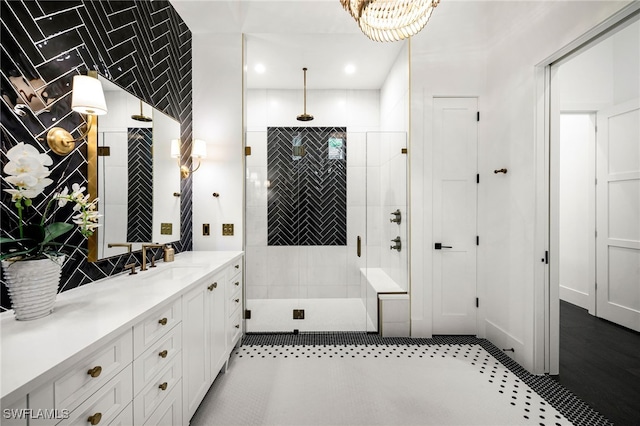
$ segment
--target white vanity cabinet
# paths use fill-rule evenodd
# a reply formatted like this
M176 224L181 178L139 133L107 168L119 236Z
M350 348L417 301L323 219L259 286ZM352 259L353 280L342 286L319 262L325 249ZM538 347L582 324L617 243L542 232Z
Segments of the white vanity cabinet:
M184 317L183 322L183 357L184 424L188 424L189 420L193 415L218 374L225 365L232 349L237 343L242 333L242 256L223 270L210 277L182 297Z
M16 322L11 311L0 315L0 345L2 368L0 379L2 424L28 426L53 425L88 425L92 424L122 426L188 425L189 421L242 335L242 252L188 252L177 255L175 263L159 264L154 274L140 273L131 277L123 275L59 294L53 314L40 320Z

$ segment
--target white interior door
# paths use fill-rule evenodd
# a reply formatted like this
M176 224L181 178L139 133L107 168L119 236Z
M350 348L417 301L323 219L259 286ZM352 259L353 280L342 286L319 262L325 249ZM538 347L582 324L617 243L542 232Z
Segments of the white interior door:
M476 334L476 257L477 213L477 98L434 98L433 178L433 236L434 240L433 271L433 334Z
M634 100L598 113L597 150L597 245L597 316L598 316L640 332L640 100Z

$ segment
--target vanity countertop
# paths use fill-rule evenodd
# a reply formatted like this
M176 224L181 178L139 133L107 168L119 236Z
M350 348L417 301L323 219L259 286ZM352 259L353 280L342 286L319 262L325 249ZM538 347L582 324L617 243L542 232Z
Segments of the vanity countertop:
M76 359L90 353L98 342L106 342L131 327L151 310L175 299L199 283L206 280L210 274L223 268L239 258L243 251L192 251L176 254L175 261L170 263L158 262L157 267L131 276L126 273L113 276L58 294L53 313L46 317L29 321L16 321L12 310L0 314L0 353L1 361L0 398L11 397L18 393L22 394L30 391L41 383L53 377L54 372L72 365Z

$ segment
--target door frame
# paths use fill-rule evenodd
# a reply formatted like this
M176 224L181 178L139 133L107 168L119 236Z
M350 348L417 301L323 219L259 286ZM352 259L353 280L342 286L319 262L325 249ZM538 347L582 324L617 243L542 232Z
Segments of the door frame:
M604 21L542 61L535 66L535 119L535 203L534 270L534 373L555 375L559 374L559 287L552 285L552 273L557 277L558 267L553 260L554 250L558 251L551 238L551 223L557 223L557 211L551 211L552 177L557 176L557 171L552 173L552 168L560 166L551 156L553 147L559 137L559 120L554 120L560 113L558 92L551 89L558 86L557 65L572 58L601 40L635 21L640 12L640 2L634 1Z

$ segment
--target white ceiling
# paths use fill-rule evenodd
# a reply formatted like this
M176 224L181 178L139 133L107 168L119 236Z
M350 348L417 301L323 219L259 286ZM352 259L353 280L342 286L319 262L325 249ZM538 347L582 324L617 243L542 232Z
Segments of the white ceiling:
M171 0L172 4L195 36L214 33L245 33L247 43L247 88L301 89L303 84L303 67L307 67L307 86L308 90L321 89L379 89L396 59L405 42L385 43L371 41L359 29L355 21L342 7L339 0L295 0L281 1L259 0ZM263 64L266 71L262 74L255 73L254 67L257 63ZM352 64L356 71L350 76L343 71L347 64Z

